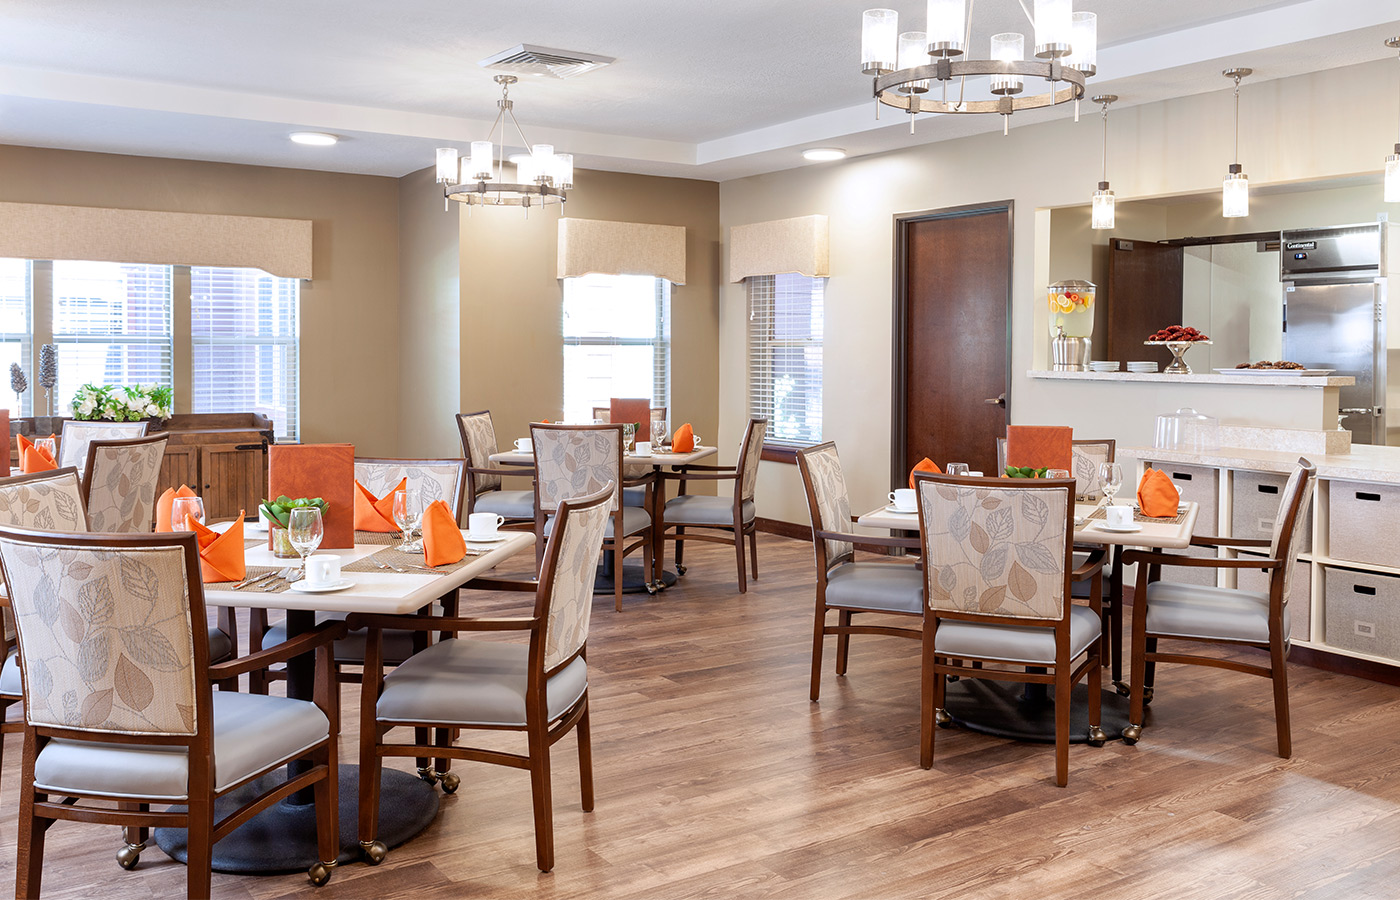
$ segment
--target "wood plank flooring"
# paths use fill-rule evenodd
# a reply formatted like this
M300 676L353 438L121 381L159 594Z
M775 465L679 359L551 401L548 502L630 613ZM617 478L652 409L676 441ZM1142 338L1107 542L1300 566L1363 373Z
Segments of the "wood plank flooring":
M812 553L807 543L760 535L761 580L737 595L732 551L696 545L687 577L657 598L629 597L618 615L608 594L595 601L589 651L597 803L590 815L579 810L576 744L569 736L553 752L557 868L548 876L535 870L528 775L518 771L461 762L462 788L444 801L437 823L374 869L358 863L337 869L329 886L315 891L301 875L265 878L214 875L214 895L223 898L617 898L1047 898L1091 896L1153 898L1392 898L1400 896L1400 688L1291 665L1295 755L1290 761L1276 758L1269 684L1242 674L1163 665L1143 742L1071 749L1069 787L1053 786L1053 749L953 730L940 731L934 769L918 768L918 643L894 638L854 637L849 676L833 676L834 642L829 642L821 703L807 701L813 595ZM60 823L50 832L44 885L46 897L170 897L184 894L184 869L150 848L134 873L117 868L118 830ZM0 796L0 879L13 879L19 738L7 737ZM342 760L354 762L357 689L346 687ZM520 595L479 594L471 608L489 615L519 609Z

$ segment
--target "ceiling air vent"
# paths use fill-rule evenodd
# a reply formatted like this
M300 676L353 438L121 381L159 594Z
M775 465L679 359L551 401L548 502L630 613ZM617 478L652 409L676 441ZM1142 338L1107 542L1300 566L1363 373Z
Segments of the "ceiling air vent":
M517 74L548 75L558 78L569 78L611 64L616 59L609 57L563 50L527 44L521 44L479 61L480 66L489 69Z

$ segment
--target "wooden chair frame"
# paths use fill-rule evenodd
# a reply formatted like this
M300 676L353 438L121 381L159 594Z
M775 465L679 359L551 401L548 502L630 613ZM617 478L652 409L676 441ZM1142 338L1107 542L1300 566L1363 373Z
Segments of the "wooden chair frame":
M532 468L524 466L492 466L489 459L478 461L472 458L466 428L462 420L466 418L482 415L490 417L490 410L455 414L463 456L467 463L465 479L466 487L466 505L460 508L459 523L474 511L477 498L477 492L474 475L483 474L507 477L533 477L534 472ZM508 520L507 528L517 529L530 526L531 520Z

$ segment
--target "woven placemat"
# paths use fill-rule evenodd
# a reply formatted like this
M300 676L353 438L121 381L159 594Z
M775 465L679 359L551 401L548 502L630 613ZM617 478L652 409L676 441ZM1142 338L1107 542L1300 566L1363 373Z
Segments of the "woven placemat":
M1171 524L1179 524L1185 521L1187 513L1182 512L1170 517L1146 517L1138 510L1134 508L1134 521L1140 523ZM1099 508L1088 516L1088 520L1104 520L1106 516L1105 508Z
M406 570L404 574L447 575L473 562L475 558L490 551L468 549L465 557L456 563L428 569L422 553L404 553L393 547L387 547L369 556L342 567L342 572L352 573L359 572L379 572L386 571L374 563L380 562Z
M247 592L258 592L279 593L287 590L289 582L283 579L277 578L270 581L266 580L243 587L234 586L263 575L279 572L286 568L300 565L297 561L289 560L287 566L266 567L262 566L250 566L246 567L245 579L241 581L215 582L209 582L205 584L205 589L232 590L240 593ZM270 591L264 591L271 584L276 584L275 588Z

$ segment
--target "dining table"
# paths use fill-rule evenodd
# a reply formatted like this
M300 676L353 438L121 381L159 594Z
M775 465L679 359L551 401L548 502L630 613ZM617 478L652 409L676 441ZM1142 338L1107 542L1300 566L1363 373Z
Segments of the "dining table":
M1123 550L1132 547L1182 551L1190 545L1200 508L1196 502L1180 502L1175 516L1148 518L1133 504L1133 519L1138 531L1109 530L1102 503L1076 502L1073 539L1077 549L1103 548L1109 553L1107 590L1103 599L1109 615L1106 635L1121 651L1123 634ZM945 709L954 722L976 731L1019 740L1053 743L1055 733L1053 691L1048 685L962 678L946 686ZM1121 663L1116 663L1111 672L1111 688L1104 688L1100 726L1110 739L1119 738L1128 721L1128 685L1122 680ZM898 532L918 532L919 526L917 511L898 511L892 506L883 506L857 517L856 525ZM1081 683L1075 687L1071 713L1071 742L1088 741L1088 686Z
M657 451L643 455L628 451L623 458L623 466L650 466L657 475L656 489L652 491L652 502L648 512L653 522L653 573L647 573L644 566L624 564L622 593L656 592L672 585L678 580L676 574L663 566L664 546L664 528L663 515L665 500L664 474L718 454L717 446L697 446L689 452L665 452ZM533 450L511 449L490 455L489 460L500 465L535 466ZM612 554L605 553L599 566L595 580L595 593L614 593L614 583Z
M354 548L318 550L340 557L342 577L350 586L337 590L309 593L291 589L291 577L278 577L300 562L276 557L268 547L267 531L245 530L246 581L204 584L205 605L285 610L287 635L291 638L315 627L318 613L414 615L533 545L533 535L521 532L500 532L498 541L486 542L467 541L467 555L458 563L427 569L422 554L398 551L398 534L356 531ZM213 846L214 871L245 874L303 871L319 860L312 790L300 791L267 809ZM386 767L381 778L380 840L391 847L404 842L426 828L437 815L438 797L434 787L408 772ZM358 765L339 765L340 862L357 859ZM314 655L310 653L293 658L286 666L286 690L289 697L312 701L315 687ZM283 781L282 774L272 773L243 786L216 803L216 819ZM157 828L154 837L163 851L182 862L186 857L186 830ZM294 760L287 766L293 776L305 768L306 763ZM273 577L251 584L254 578L271 573ZM230 523L211 526L221 531Z

